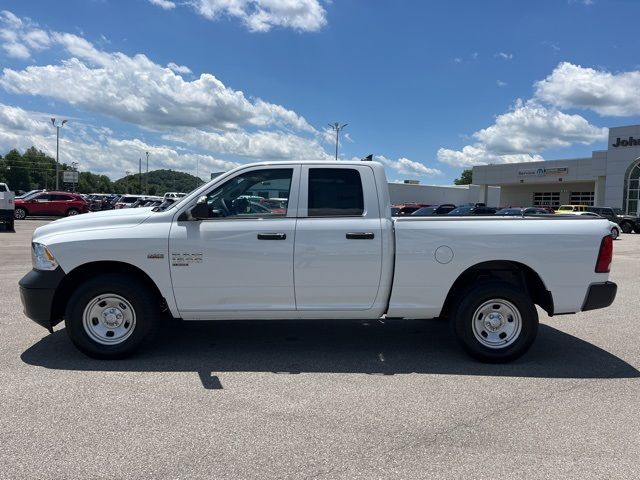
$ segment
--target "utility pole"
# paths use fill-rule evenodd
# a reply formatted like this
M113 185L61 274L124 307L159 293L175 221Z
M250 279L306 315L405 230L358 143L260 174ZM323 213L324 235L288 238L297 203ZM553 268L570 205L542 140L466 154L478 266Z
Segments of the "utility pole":
M146 170L145 189L145 195L148 195L149 171L149 153L150 152L146 151Z
M56 129L56 167L55 171L56 177L55 185L56 190L59 190L59 136L60 128L64 126L67 121L66 119L62 120L61 125L56 125L56 120L54 116L51 120L52 124Z
M335 131L336 135L335 150L335 159L337 162L338 158L339 135L339 134L341 130L345 128L348 124L342 124L341 126L339 122L337 122L328 125Z
M142 167L141 158L139 158L139 189L141 195L142 193Z

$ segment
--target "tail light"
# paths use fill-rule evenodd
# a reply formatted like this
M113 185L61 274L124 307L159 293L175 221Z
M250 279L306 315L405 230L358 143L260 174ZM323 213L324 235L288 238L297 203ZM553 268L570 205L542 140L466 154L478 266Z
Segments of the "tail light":
M595 273L609 273L612 261L613 249L613 240L611 235L607 235L602 239L597 260L595 268Z

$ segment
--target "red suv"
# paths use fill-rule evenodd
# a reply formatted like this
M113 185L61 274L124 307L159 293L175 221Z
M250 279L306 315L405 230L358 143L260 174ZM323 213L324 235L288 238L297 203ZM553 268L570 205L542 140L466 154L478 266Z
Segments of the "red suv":
M29 216L70 216L88 212L88 206L85 200L79 195L72 193L65 192L47 191L33 196L26 199L15 199L15 211L14 215L16 219L23 219Z

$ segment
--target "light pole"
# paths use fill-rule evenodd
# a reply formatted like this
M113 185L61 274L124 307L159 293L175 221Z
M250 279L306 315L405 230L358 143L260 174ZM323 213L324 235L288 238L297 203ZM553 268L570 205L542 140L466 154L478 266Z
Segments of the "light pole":
M338 155L339 135L340 131L345 128L348 124L342 124L341 126L339 122L336 122L328 125L335 131L336 135L335 154L335 158L336 162L338 159Z
M150 152L146 151L146 170L145 189L145 195L148 195L148 184L149 176L148 178L149 170L149 153Z
M56 125L56 119L51 117L51 121L56 130L56 180L55 182L56 186L56 190L59 190L59 134L60 128L64 126L67 121L66 119L62 120L61 125Z

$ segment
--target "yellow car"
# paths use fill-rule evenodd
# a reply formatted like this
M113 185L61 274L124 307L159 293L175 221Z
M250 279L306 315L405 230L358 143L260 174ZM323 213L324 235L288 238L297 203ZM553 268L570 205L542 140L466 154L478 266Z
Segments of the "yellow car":
M561 205L556 211L555 213L558 214L579 214L579 213L587 211L587 206L585 205Z

